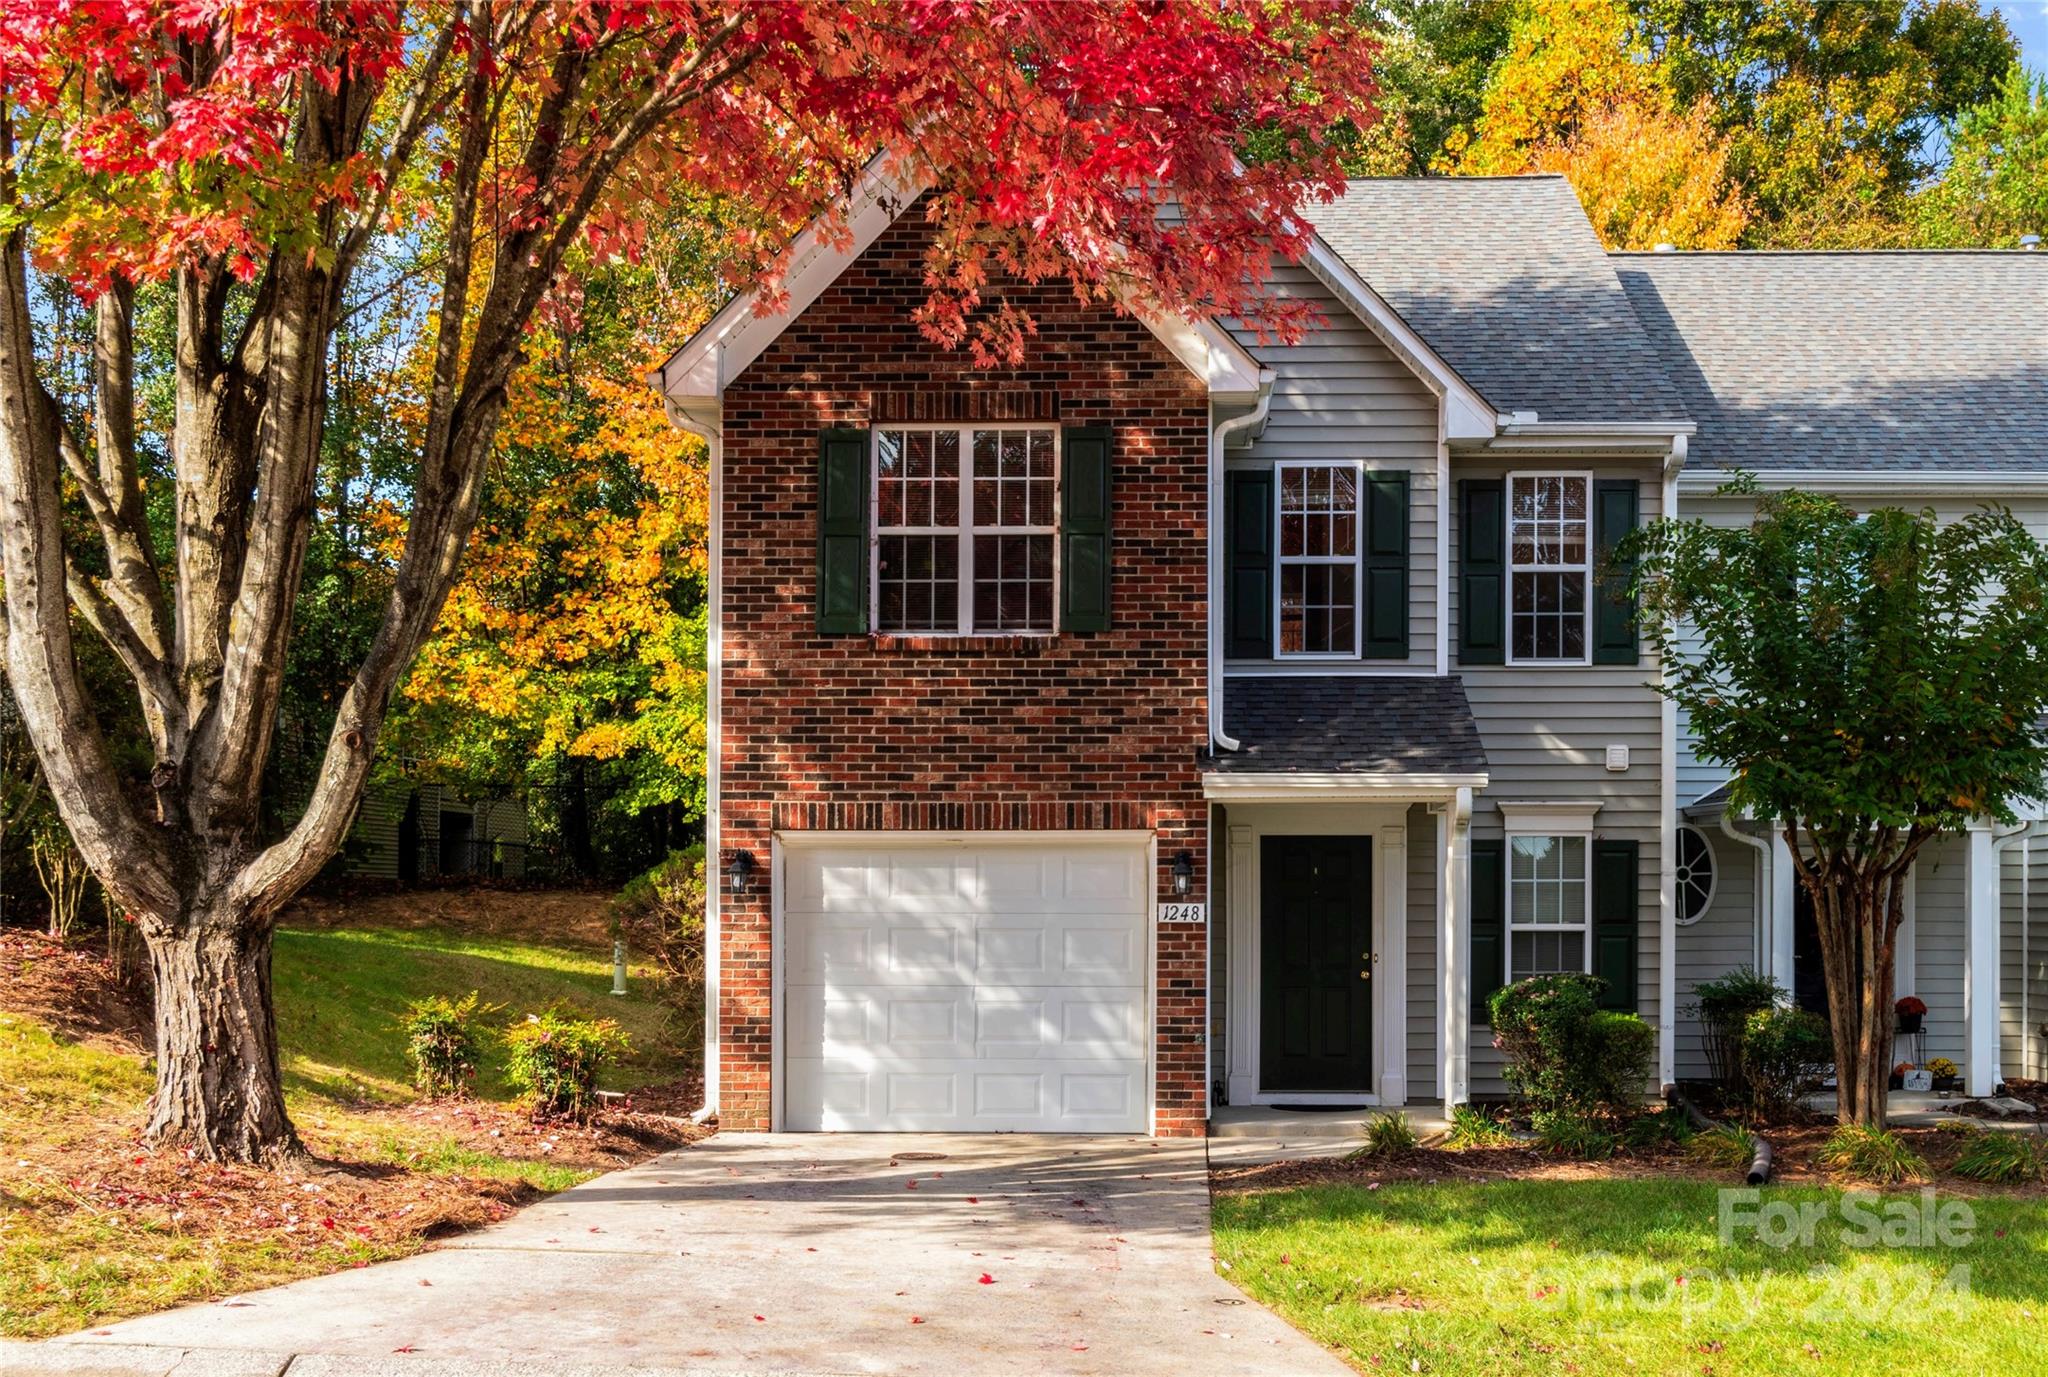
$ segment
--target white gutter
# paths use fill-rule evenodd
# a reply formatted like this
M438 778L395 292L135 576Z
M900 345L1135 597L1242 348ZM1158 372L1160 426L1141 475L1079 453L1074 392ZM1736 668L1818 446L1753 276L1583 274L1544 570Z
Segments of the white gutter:
M1241 743L1225 733L1223 714L1223 662L1224 586L1223 503L1226 447L1231 436L1263 423L1269 414L1272 387L1277 375L1273 369L1260 368L1257 398L1252 412L1216 424L1212 433L1209 470L1208 521L1209 597L1207 670L1209 735L1212 747L1235 752Z
M1448 799L1460 791L1484 790L1490 781L1487 773L1390 773L1383 775L1352 773L1226 773L1213 771L1203 774L1204 797L1221 801L1350 800L1435 802Z
M1720 813L1719 826L1724 835L1756 850L1759 858L1753 878L1752 910L1753 918L1767 921L1753 921L1752 934L1755 969L1764 971L1768 966L1765 931L1767 922L1776 920L1771 909L1771 871L1773 848L1768 838L1759 838L1735 829L1733 812L1724 806Z
M1809 470L1763 470L1753 473L1758 488L1765 491L1801 489L1900 496L2027 492L2048 491L2048 472L1916 472ZM1709 469L1687 474L1681 481L1681 492L1687 495L1711 495L1735 476L1734 470Z
M1675 1002L1677 927L1676 852L1678 817L1677 790L1677 704L1668 694L1660 693L1659 786L1663 804L1659 811L1659 955L1658 966L1659 1062L1660 1091L1675 1086L1676 1019ZM1677 477L1687 458L1688 434L1681 431L1670 436L1670 447L1662 472L1660 511L1667 522L1678 519ZM1657 673L1660 687L1665 680L1666 666L1660 654Z

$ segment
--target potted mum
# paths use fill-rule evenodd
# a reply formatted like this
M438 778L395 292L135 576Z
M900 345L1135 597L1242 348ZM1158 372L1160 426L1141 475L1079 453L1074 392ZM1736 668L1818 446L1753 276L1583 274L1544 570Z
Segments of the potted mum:
M1918 1033L1921 1029L1923 1020L1928 1011L1926 1004L1916 996L1908 995L1897 1000L1895 1007L1898 1023L1898 1031L1902 1033Z
M1928 1060L1927 1069L1932 1075L1934 1092L1945 1097L1959 1089L1959 1067L1953 1060L1938 1056Z

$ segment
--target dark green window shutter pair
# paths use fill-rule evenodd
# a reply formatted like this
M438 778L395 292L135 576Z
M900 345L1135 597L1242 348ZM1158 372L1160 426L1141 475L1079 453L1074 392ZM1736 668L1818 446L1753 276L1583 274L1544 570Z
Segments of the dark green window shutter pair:
M861 634L867 630L868 603L869 433L866 429L828 429L820 432L817 561L816 626L820 634Z
M1504 663L1507 631L1507 570L1505 545L1506 485L1503 479L1466 479L1460 483L1460 525L1458 586L1459 606L1458 660L1465 665L1499 665Z
M1504 985L1507 939L1506 902L1505 843L1500 839L1471 841L1469 867L1471 1006L1472 1026L1491 1026L1490 997Z
M1638 843L1630 839L1595 839L1591 851L1593 973L1607 982L1600 1003L1611 1010L1634 1011L1637 1006L1636 978L1638 942ZM1473 840L1470 859L1470 899L1471 1019L1475 1027L1490 1025L1489 998L1504 984L1509 941L1505 866L1506 842L1501 839Z
M1638 844L1635 840L1595 839L1591 848L1593 973L1607 983L1599 1001L1604 1008L1631 1012L1637 1008L1638 884Z
M1110 629L1112 444L1111 429L1105 426L1066 427L1063 432L1060 523L1062 592L1060 630L1067 632L1100 632Z
M1409 648L1409 474L1404 470L1367 471L1364 537L1364 655L1368 658L1406 658Z
M868 550L870 433L865 429L832 429L820 431L817 560L816 626L821 634L861 634L867 632L869 554ZM1109 427L1070 427L1063 431L1061 540L1062 578L1061 631L1095 633L1109 628L1110 589L1111 433Z
M1261 659L1273 656L1275 634L1273 596L1274 484L1271 470L1249 470L1229 473L1226 485L1226 563L1225 596L1226 654L1232 658Z
M1603 480L1593 484L1595 556L1595 583L1593 594L1592 663L1606 665L1635 665L1640 657L1636 604L1627 594L1632 569L1616 564L1612 555L1617 544L1637 527L1639 507L1639 484L1632 480Z
M1225 593L1226 654L1231 658L1266 659L1276 654L1274 592L1274 476L1271 470L1248 470L1229 473L1226 484ZM1366 472L1363 577L1364 657L1369 658L1405 658L1409 650L1409 475L1404 470Z

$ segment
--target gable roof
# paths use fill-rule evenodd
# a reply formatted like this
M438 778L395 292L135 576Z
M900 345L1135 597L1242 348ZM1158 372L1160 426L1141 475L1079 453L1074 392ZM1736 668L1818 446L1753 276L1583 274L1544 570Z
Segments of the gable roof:
M850 195L847 216L850 243L842 247L831 242L816 222L806 226L792 243L784 283L788 299L783 310L761 314L762 293L758 285L738 293L646 379L676 409L715 407L725 388L898 219L918 201L927 184L904 180L882 155L869 163ZM1147 327L1217 399L1250 402L1269 381L1257 360L1215 321L1190 322L1178 315L1147 310L1136 303L1126 303L1133 316Z
M1616 254L1617 273L1700 429L1690 445L1689 465L1717 470L1964 473L2048 469L2048 254L2004 251L1753 252Z
M1561 176L1374 179L1352 180L1342 198L1311 215L1323 239L1440 355L1500 412L1533 411L1544 422L1676 422L1687 417L1680 396L1665 374L1661 356L1645 334L1574 192Z

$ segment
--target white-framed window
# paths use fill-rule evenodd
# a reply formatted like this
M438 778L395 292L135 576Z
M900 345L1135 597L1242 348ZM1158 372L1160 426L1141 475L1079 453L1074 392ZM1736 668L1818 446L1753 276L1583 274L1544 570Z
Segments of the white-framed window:
M1506 978L1511 982L1534 975L1564 972L1591 972L1591 926L1590 836L1582 833L1540 834L1509 834L1508 838L1508 945Z
M1278 627L1276 653L1279 658L1355 658L1359 655L1361 606L1360 550L1363 515L1363 462L1276 462L1275 603Z
M874 430L872 624L878 631L947 634L1052 632L1056 626L1058 433L1050 426L886 426Z
M1508 476L1508 547L1510 571L1509 663L1588 664L1592 555L1590 475L1582 473L1513 473Z
M1716 868L1713 850L1704 833L1689 824L1682 824L1676 829L1674 877L1676 889L1677 924L1690 926L1704 916L1711 904L1716 890Z

